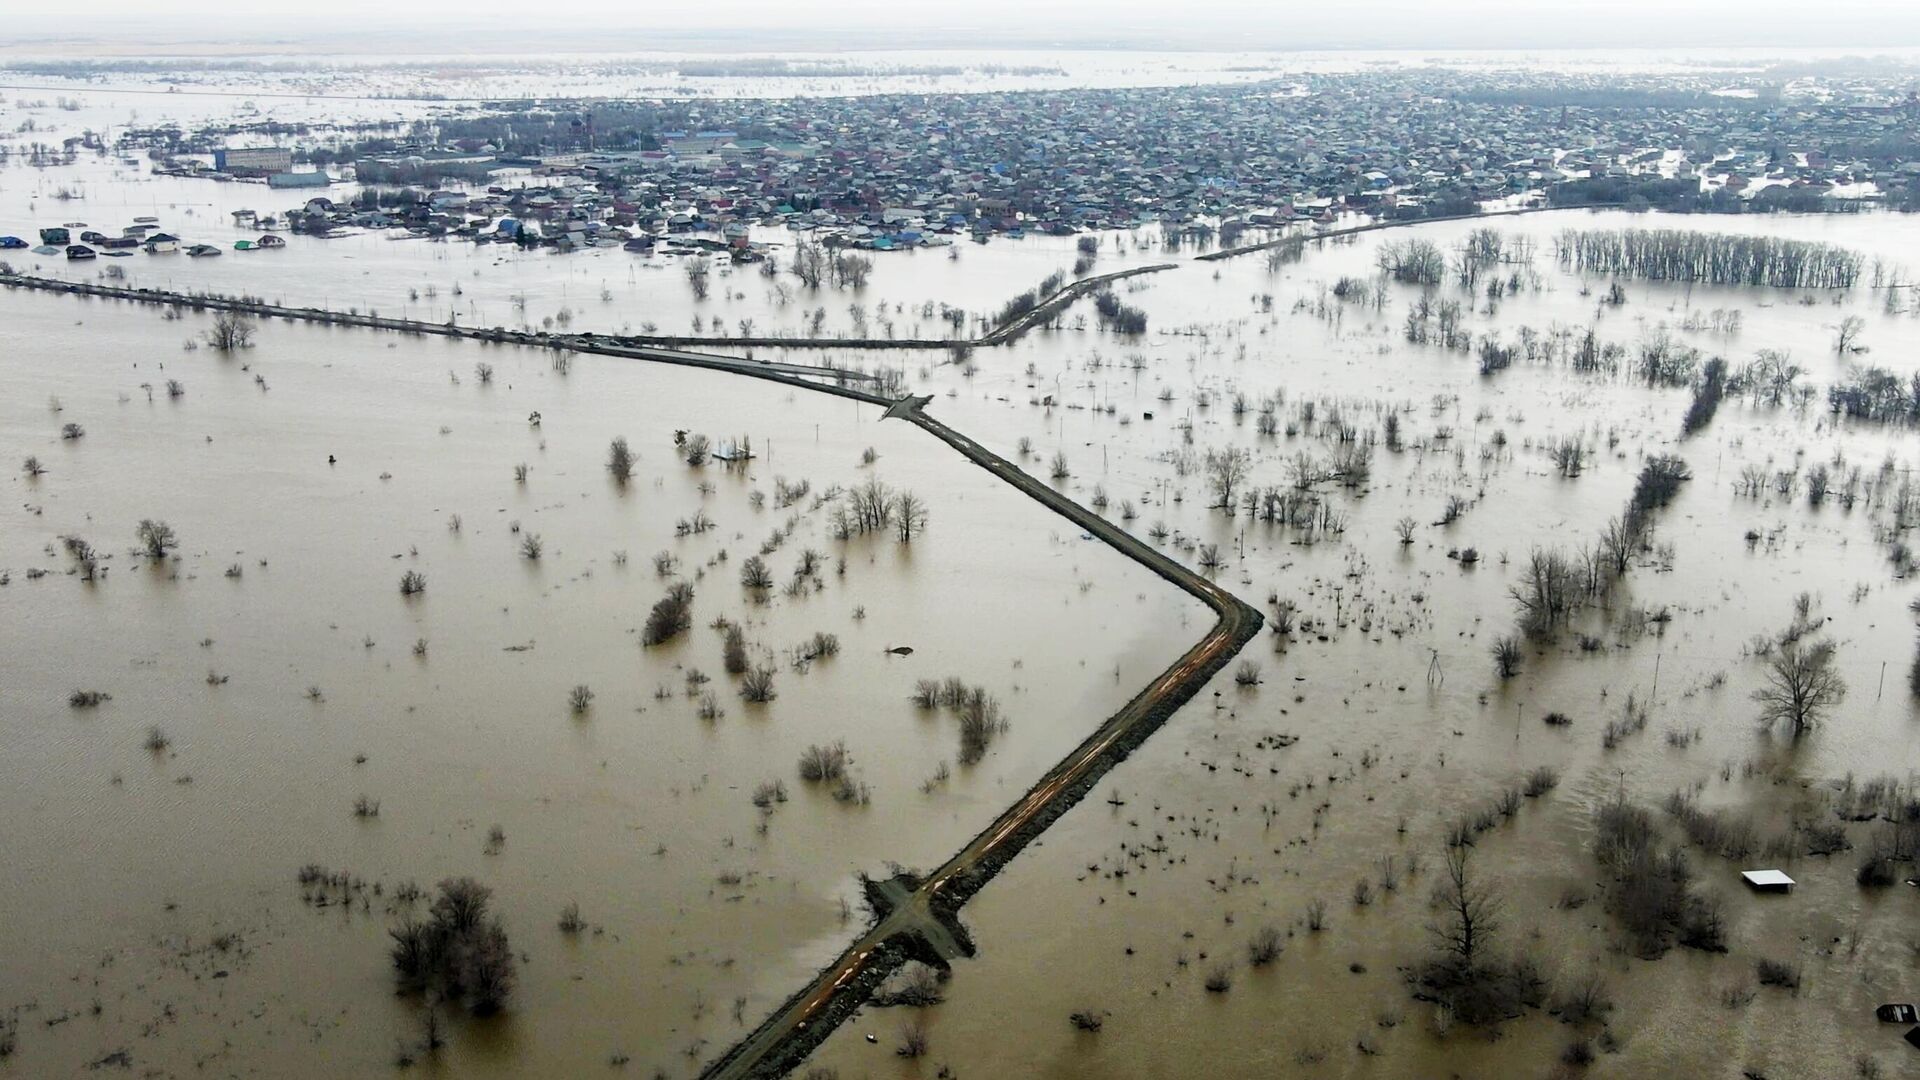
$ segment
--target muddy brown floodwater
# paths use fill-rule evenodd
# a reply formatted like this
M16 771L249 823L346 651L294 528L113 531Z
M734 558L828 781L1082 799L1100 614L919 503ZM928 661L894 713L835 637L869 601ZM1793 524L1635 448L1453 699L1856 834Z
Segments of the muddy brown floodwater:
M1254 686L1223 674L966 906L975 944L930 1009L865 1008L807 1063L837 1076L1536 1075L1791 1076L1912 1075L1915 1058L1870 1006L1914 997L1916 889L1862 889L1854 874L1886 822L1843 820L1846 788L1882 776L1911 799L1920 733L1905 675L1912 653L1913 430L1836 420L1824 390L1869 362L1910 377L1920 333L1910 259L1920 222L1893 216L1695 218L1572 211L1489 223L1532 249L1500 267L1501 293L1438 286L1476 340L1593 332L1622 359L1595 372L1544 355L1483 376L1477 354L1406 340L1423 291L1391 282L1364 301L1383 246L1420 238L1455 252L1476 224L1439 223L1307 246L1298 260L1189 263L1149 229L1103 236L1098 272L1182 261L1117 289L1150 323L1133 339L1102 331L1086 301L1017 342L971 355L755 351L763 359L897 364L940 419L1041 477L1064 455L1063 491L1195 566L1293 630L1251 644ZM482 1024L456 1019L437 1061L447 1075L579 1075L617 1062L686 1077L720 1055L864 930L854 873L942 863L1205 630L1210 613L908 426L877 423L877 408L727 377L583 355L563 375L539 352L274 323L237 359L180 348L206 321L100 301L5 293L0 435L9 496L0 512L0 714L9 872L0 879L0 1013L17 1024L21 1075L68 1075L95 1061L175 1074L356 1075L383 1071L422 1034L419 1003L394 996L384 948L394 885L470 872L493 887L522 968L510 1010ZM867 293L798 298L738 269L697 302L673 262L599 250L566 259L366 235L214 260L121 259L128 285L255 292L277 302L576 332L793 329L824 307L827 333L943 334L942 302L983 314L1073 260L1071 244L1041 240L883 258ZM1538 1008L1492 1030L1451 1022L1405 978L1430 953L1431 895L1449 826L1543 766L1558 780L1477 835L1473 863L1502 901L1496 949L1534 960L1557 994L1598 978L1612 1009L1578 1025ZM1581 278L1552 257L1558 229L1633 227L1757 233L1840 244L1883 266L1845 292L1691 286ZM1619 583L1499 680L1488 650L1517 624L1513 592L1532 549L1590 547L1653 454L1679 454L1692 472ZM1727 952L1629 949L1594 850L1596 810L1619 798L1644 806L1724 914ZM1730 392L1705 430L1681 438L1690 390L1635 378L1635 358L1664 342L1743 366L1765 348L1790 354L1809 403L1773 406ZM1760 731L1751 695L1803 592L1808 634L1833 641L1847 699L1805 739ZM128 178L90 162L89 220L156 212L170 230L230 240L226 214L258 190ZM821 495L874 475L928 498L932 527L918 540L833 539ZM959 766L955 719L907 703L914 680L952 675L995 694L1012 723L977 766ZM1302 490L1315 509L1289 526L1210 508L1205 454L1245 449L1248 489ZM636 631L667 585L652 562L664 550L695 589L693 629L677 644L642 650ZM1729 858L1690 842L1662 806L1673 792L1756 831L1758 851ZM743 620L780 696L750 706L722 670L717 618ZM795 774L802 750L844 738L871 801L846 805ZM688 468L671 453L675 428L755 440L748 468ZM308 862L360 876L362 902L316 906L294 876ZM738 585L738 565L796 519L767 559L781 585L760 605ZM129 551L142 517L178 528L180 557L157 565ZM1739 869L1778 864L1802 883L1788 898L1745 893ZM108 554L104 581L80 582L59 538L77 533ZM16 186L0 203L11 232L45 218L45 193ZM838 635L840 654L797 671L790 653L817 630ZM1859 477L1856 502L1808 497L1818 469ZM642 455L625 490L602 467L615 434ZM818 587L784 588L806 547L827 555ZM1798 991L1758 985L1760 959L1799 966ZM1870 352L1836 355L1835 327L1853 314ZM1368 475L1346 486L1326 472L1363 446ZM776 477L811 481L809 496L777 510ZM763 815L750 795L778 778L790 797ZM1256 967L1248 943L1271 926L1280 955ZM1563 476L1549 449L1572 439L1585 466ZM897 1055L907 1025L925 1027L926 1055ZM1608 738L1631 694L1648 719ZM589 928L573 938L555 924L573 900ZM75 688L113 694L92 710L67 705ZM97 281L103 267L19 266ZM583 682L596 696L580 717L565 696ZM515 550L529 531L546 541L537 563ZM424 594L398 594L406 569L426 574ZM700 509L717 529L674 535Z
M1619 309L1552 261L1550 239L1557 228L1650 226L1763 232L1843 243L1891 263L1916 225L1900 217L1723 222L1579 213L1491 222L1507 236L1536 238L1533 278L1500 302L1468 298L1475 333L1590 326L1634 355L1662 331L1740 366L1763 347L1789 351L1818 393L1808 409L1768 408L1730 396L1705 432L1679 437L1689 392L1539 361L1483 377L1475 357L1406 342L1403 323L1420 290L1390 285L1383 312L1328 296L1341 275L1370 279L1379 245L1413 236L1454 248L1472 224L1434 225L1308 248L1303 260L1271 269L1260 254L1140 280L1126 292L1159 331L1134 344L1069 328L1031 337L990 362L943 409L953 423L1103 459L1098 485L1114 502L1183 493L1144 512L1140 527L1164 522L1170 545L1218 544L1226 579L1251 601L1292 608L1304 629L1266 641L1260 685L1239 687L1227 672L1200 698L973 902L966 917L981 954L961 964L931 1009L865 1009L812 1057L813 1076L1029 1075L1059 1077L1535 1075L1582 1071L1569 1047L1591 1051L1594 1076L1914 1075L1914 1053L1872 1007L1915 994L1916 889L1862 889L1854 873L1884 823L1845 821L1843 785L1884 775L1911 800L1920 729L1905 673L1914 653L1913 590L1891 544L1912 526L1896 509L1915 463L1911 431L1835 421L1824 408L1825 387L1867 361L1907 376L1920 330L1911 291L1857 288L1843 294L1630 283ZM1445 829L1544 765L1559 782L1476 839L1473 861L1500 901L1496 949L1533 958L1559 994L1597 977L1612 1008L1601 1022L1563 1023L1543 1008L1491 1029L1456 1024L1410 992L1407 974L1429 955ZM1487 649L1517 622L1510 592L1532 547L1583 548L1625 507L1642 463L1650 453L1680 454L1694 477L1658 517L1654 544L1609 596L1555 642L1527 647L1518 677L1497 679ZM1594 811L1620 797L1645 806L1692 863L1695 888L1722 903L1728 950L1639 958L1608 906L1610 879L1593 858ZM1292 484L1298 453L1323 462L1339 450L1338 420L1374 443L1367 483L1318 485L1339 515L1333 528L1292 529L1209 510L1203 454L1235 445L1251 453L1249 487ZM1787 628L1804 591L1816 633L1834 639L1849 695L1827 723L1800 741L1760 730L1749 694L1764 678L1753 640ZM1729 859L1687 842L1661 804L1676 790L1779 841L1782 850ZM1810 502L1804 480L1820 465L1880 479L1880 506ZM1790 898L1746 893L1736 873L1753 865L1781 865L1801 882ZM1872 353L1836 358L1833 326L1856 312L1868 322ZM1545 451L1568 436L1591 453L1579 477L1560 476ZM1645 728L1605 739L1630 694L1652 705ZM1761 958L1800 966L1797 992L1758 984ZM1254 966L1248 945L1264 927L1279 932L1279 958ZM1849 849L1811 855L1821 828L1840 828ZM1402 450L1381 441L1386 409L1400 413ZM1470 505L1451 525L1436 525L1449 493ZM1736 330L1711 332L1714 308L1744 315ZM1747 467L1766 471L1760 495L1737 490ZM925 1034L925 1056L900 1056L909 1028ZM1416 519L1410 545L1396 535L1402 515ZM1482 554L1472 569L1453 556L1470 545Z
M11 477L4 540L8 818L36 823L9 845L4 1005L21 1023L16 1067L60 1075L124 1050L138 1068L322 1076L384 1069L420 1029L418 1005L394 998L385 952L393 886L470 872L492 887L523 967L511 1009L497 1022L455 1025L441 1060L460 1074L576 1073L621 1055L691 1063L732 1039L850 936L840 901L857 905L853 872L937 860L959 846L1138 688L1130 672L1163 668L1210 615L905 424L877 424L878 409L746 380L582 356L562 375L543 353L275 324L236 359L177 346L201 322L165 322L157 310L11 294L10 323L45 348L8 351L5 459L39 456L45 475ZM873 475L928 500L930 529L908 546L888 536L834 541L817 498ZM908 703L915 680L954 675L997 696L1011 724L978 765L961 765L956 721ZM643 650L636 631L667 585L652 563L665 550L695 589L694 628L679 642ZM743 621L758 656L776 667L774 702L747 704L723 671L716 617ZM795 774L802 749L844 739L871 802L845 805ZM683 427L721 439L751 436L758 458L747 466L690 468L675 457L671 434ZM384 885L363 903L307 905L295 872L313 862ZM762 604L738 584L738 565L796 517L790 535L766 557L781 583ZM179 555L157 564L133 553L135 523L164 518L181 537ZM82 535L106 555L102 580L82 583L58 538ZM613 436L631 439L640 467L623 490L602 465ZM837 635L840 653L795 670L791 653L817 630ZM825 553L818 584L788 592L793 567L806 547ZM725 715L706 721L685 688L698 667ZM779 779L790 796L764 816L749 800L756 785ZM814 486L793 507L775 510L774 477ZM676 538L676 522L704 509L717 528ZM570 938L555 923L573 900L590 928ZM595 691L587 713L573 716L566 695L578 683ZM407 569L426 575L425 592L403 598L397 584ZM111 693L96 709L70 708L70 690ZM537 562L516 549L529 533L545 541ZM378 816L355 817L358 796L379 800Z

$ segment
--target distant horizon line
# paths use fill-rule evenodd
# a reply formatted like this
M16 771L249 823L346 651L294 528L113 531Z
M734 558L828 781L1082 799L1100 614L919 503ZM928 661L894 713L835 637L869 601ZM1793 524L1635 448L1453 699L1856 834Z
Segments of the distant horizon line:
M348 32L258 21L249 27L164 25L122 20L113 30L75 33L51 26L15 25L0 58L61 53L94 45L112 48L104 55L71 57L109 62L135 56L233 58L282 53L320 56L440 53L446 56L492 57L536 53L611 55L639 53L720 52L735 54L867 52L1118 52L1224 54L1400 53L1421 54L1732 52L1789 57L1811 53L1874 56L1920 51L1920 29L1879 34L1870 42L1800 33L1795 41L1748 40L1739 35L1687 35L1663 44L1582 35L1577 42L1562 33L1532 41L1521 37L1466 43L1450 38L1405 41L1326 36L1291 42L1272 41L1271 31L1251 31L1228 43L1218 40L1219 28L1197 28L1173 33L1149 27L1105 28L1099 33L1061 29L1012 32L964 26L935 26L881 31L859 27L598 29L594 31L537 30L496 23L471 25L456 31L433 21L363 24Z

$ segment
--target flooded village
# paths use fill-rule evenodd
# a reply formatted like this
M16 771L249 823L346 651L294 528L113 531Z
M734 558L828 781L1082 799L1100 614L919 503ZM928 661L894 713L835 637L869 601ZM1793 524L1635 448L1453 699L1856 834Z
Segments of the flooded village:
M0 49L0 464L0 650L9 873L0 878L0 1075L860 1077L1493 1076L1899 1077L1920 1071L1920 553L1920 256L1920 61L1908 53L1236 54L1074 52L424 59L166 55L119 59Z

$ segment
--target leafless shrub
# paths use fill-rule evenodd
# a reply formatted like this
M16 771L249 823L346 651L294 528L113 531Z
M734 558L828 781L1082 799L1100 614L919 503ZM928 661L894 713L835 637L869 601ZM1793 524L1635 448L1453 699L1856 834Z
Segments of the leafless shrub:
M1560 780L1558 770L1550 766L1540 766L1530 772L1524 784L1523 793L1527 798L1535 798L1546 794L1554 789Z
M1518 639L1511 635L1505 635L1496 640L1491 649L1494 660L1496 673L1501 679L1510 679L1519 673L1521 660L1521 649Z
M1613 1008L1604 980L1595 972L1566 988L1553 998L1549 1011L1565 1023L1580 1025L1590 1022L1603 1022Z
M749 666L744 632L738 624L730 623L725 627L723 643L723 665L726 672L733 675L745 674Z
M774 672L773 667L764 665L755 667L748 671L742 679L740 692L742 697L749 702L760 703L771 702L777 695L773 684Z
M1282 951L1282 934L1278 928L1268 924L1256 931L1248 945L1248 965L1255 968L1263 967L1275 961Z
M1305 911L1306 928L1311 932L1317 933L1324 929L1325 924L1326 906L1323 900L1316 898L1308 902Z
M617 482L625 483L631 478L636 458L624 437L615 437L610 444L607 466Z
M70 694L68 700L71 707L88 709L97 707L104 702L111 700L112 694L103 691L82 689L75 688Z
M587 684L578 684L571 688L567 697L568 705L571 712L576 715L581 715L587 712L595 696Z
M757 555L747 557L741 564L740 579L742 586L751 589L770 589L774 583L772 574L764 560Z
M981 759L994 738L1007 729L1007 723L1001 715L998 701L976 688L959 707L960 731L960 747L959 760L964 765L975 764Z
M710 439L706 435L696 434L689 437L682 448L685 460L688 465L694 467L699 467L705 464L709 457L711 449Z
M929 1038L925 1027L917 1020L911 1020L901 1026L901 1043L896 1049L896 1055L906 1058L919 1058L927 1052L930 1046Z
M777 779L763 782L756 787L750 799L754 806L763 810L771 809L775 804L787 802L788 796L783 781Z
M1798 991L1802 981L1802 970L1799 964L1788 961L1781 961L1762 957L1756 964L1756 974L1759 984L1763 986L1773 986Z
M827 745L810 745L801 755L798 768L801 779L810 782L821 782L838 781L846 775L848 753L844 742L837 742Z
M1070 1024L1077 1030L1092 1033L1096 1033L1103 1029L1105 1013L1088 1007L1077 1010L1070 1014L1069 1019Z
M642 643L647 646L657 645L668 641L691 627L691 605L693 597L692 586L682 582L671 585L665 596L652 607L642 631Z
M410 596L424 592L426 585L426 580L423 574L414 570L409 570L404 572L400 580L399 589L402 595Z

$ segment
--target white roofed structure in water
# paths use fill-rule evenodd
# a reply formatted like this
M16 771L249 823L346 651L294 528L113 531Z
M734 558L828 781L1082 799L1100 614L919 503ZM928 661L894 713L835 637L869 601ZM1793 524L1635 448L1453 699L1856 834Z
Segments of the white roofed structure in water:
M1778 869L1744 870L1741 876L1748 885L1757 891L1773 891L1786 892L1791 890L1795 884L1794 879Z

